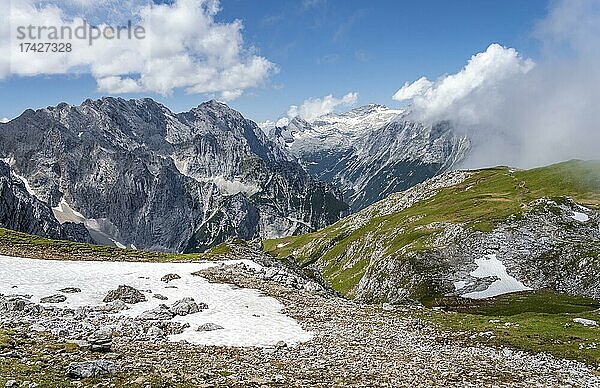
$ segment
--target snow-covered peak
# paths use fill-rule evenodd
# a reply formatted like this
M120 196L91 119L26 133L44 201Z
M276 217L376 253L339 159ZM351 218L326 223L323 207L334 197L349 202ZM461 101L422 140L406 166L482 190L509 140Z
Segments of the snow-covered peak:
M350 132L370 130L380 128L391 122L399 117L403 117L407 111L400 109L391 109L385 106L376 104L370 104L365 106L355 108L347 112L339 114L331 113L320 117L312 122L312 125L317 128L328 129L334 129L343 132Z

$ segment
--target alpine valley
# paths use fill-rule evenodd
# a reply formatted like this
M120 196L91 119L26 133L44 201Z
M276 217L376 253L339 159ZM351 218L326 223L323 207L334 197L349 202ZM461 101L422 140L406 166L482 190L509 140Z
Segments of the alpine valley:
M266 134L257 125L222 103L211 100L185 113L175 113L151 99L104 98L75 106L64 104L25 113L0 126L0 374L5 387L69 386L101 387L225 386L356 387L373 386L600 387L600 161L573 160L526 170L502 166L472 170L459 169L474 145L447 121L429 124L413 121L409 111L370 105L339 114L327 114L309 122L296 118Z

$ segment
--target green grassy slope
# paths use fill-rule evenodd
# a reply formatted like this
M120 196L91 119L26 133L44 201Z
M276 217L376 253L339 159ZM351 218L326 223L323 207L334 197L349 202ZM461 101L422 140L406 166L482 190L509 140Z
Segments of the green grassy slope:
M528 351L549 353L561 358L576 359L587 363L596 369L600 369L600 326L587 326L574 322L575 317L598 321L600 317L600 302L589 298L556 294L548 291L537 291L508 294L485 300L469 300L461 299L437 301L445 306L444 311L425 309L420 310L417 315L439 327L451 330L468 342L481 343L496 346L507 346Z
M205 260L218 258L222 255L229 252L229 247L224 243L219 245L204 253L188 254L176 254L141 250L125 249L60 240L53 240L28 234L0 228L0 254L3 255L41 259L84 260L137 261L159 262Z
M588 162L575 160L540 168L521 171L515 171L505 167L492 168L473 171L461 184L442 189L437 194L406 209L389 214L379 215L378 208L387 201L393 200L393 196L319 231L304 235L264 241L264 250L279 258L294 258L301 266L317 262L323 268L322 273L335 289L352 298L354 287L358 284L371 260L377 260L383 257L392 257L397 260L410 260L410 252L428 250L432 247L433 240L445 224L462 224L468 229L488 232L511 215L518 216L528 209L528 204L538 198L567 196L588 207L600 210L600 162ZM366 223L359 221L362 212L373 216Z

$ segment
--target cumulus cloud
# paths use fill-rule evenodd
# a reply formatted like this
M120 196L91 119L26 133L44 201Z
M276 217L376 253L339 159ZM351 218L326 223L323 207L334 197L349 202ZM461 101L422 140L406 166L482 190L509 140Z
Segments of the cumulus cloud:
M486 93L494 93L494 88L505 81L528 72L535 66L532 60L522 58L513 48L506 48L494 43L489 46L486 51L473 56L459 73L444 76L433 82L423 77L411 84L407 83L394 94L393 99L400 101L412 99L415 114L419 114L422 120L434 120L443 119L450 111L454 115L467 116L478 115L478 112L471 112L469 103L471 99L482 91Z
M339 106L344 106L348 107L354 105L358 99L358 92L350 92L340 98L336 98L331 94L321 98L307 98L300 106L294 105L290 106L287 112L287 117L290 118L299 117L309 122L313 121L319 117L332 112Z
M534 35L540 42L542 53L535 62L522 56L516 50L493 44L483 52L473 56L462 70L455 74L445 75L434 81L422 78L411 84L406 84L397 91L393 98L401 101L410 100L414 118L427 121L451 120L459 130L466 132L472 138L473 150L465 167L504 164L528 167L574 158L589 159L600 159L600 52L600 4L594 1L579 0L565 1L554 2L548 14L535 28Z
M266 133L278 126L279 128L287 126L293 118L298 117L306 121L311 122L324 115L331 113L338 107L349 107L357 103L358 97L358 92L350 92L340 98L336 98L332 94L319 98L309 98L305 100L299 105L291 105L288 109L285 115L274 121L268 120L258 123L258 126Z
M189 93L203 93L218 94L221 100L231 100L241 96L244 90L261 85L278 68L267 59L254 53L252 48L244 47L241 21L222 23L214 20L220 8L218 0L176 0L167 4L160 4L139 0L129 0L127 7L115 5L113 0L107 1L101 10L91 6L87 0L45 1L22 0L11 4L2 21L0 50L10 54L0 57L0 79L13 75L26 76L90 72L96 80L99 92L119 93L154 92L167 95L180 88ZM106 21L97 25L101 30L109 26L122 26L129 18L135 24L144 28L144 39L96 39L91 46L88 40L78 39L53 41L72 43L72 51L68 53L25 53L20 51L17 26L69 26L73 29L83 24L82 13L85 17L85 21L97 19L100 14L106 16ZM126 16L122 14L123 9L130 11Z

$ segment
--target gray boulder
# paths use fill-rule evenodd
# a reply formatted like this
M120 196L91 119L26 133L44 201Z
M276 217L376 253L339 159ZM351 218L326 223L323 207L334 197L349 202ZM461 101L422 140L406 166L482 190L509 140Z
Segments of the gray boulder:
M93 378L102 376L107 375L111 375L117 373L117 369L116 365L112 362L107 360L100 359L100 360L87 361L81 362L75 362L68 365L66 369L66 372L69 377L76 378Z
M9 296L7 297L0 297L0 311L24 311L28 305L32 305L33 303L25 297L19 296Z
M176 280L181 278L181 276L177 274L171 273L162 277L161 280L162 281L167 283L173 280Z
M198 331L212 331L222 329L224 329L225 328L221 326L213 323L206 323L201 325L195 330Z
M90 344L90 348L92 351L105 352L110 351L112 343L112 330L108 328L104 328L94 332L88 336L87 340Z
M143 320L168 320L172 319L175 315L169 308L169 307L161 303L160 305L153 309L145 311L136 318Z
M121 311L129 309L129 307L121 300L118 299L104 305L94 307L95 312L96 311L110 313L114 313L121 312Z
M80 288L72 287L65 287L67 288L60 289L59 292L66 293L77 293L81 292L81 290Z
M144 294L143 294L138 290L130 286L124 285L119 285L116 290L111 290L106 296L103 301L106 302L111 302L116 300L120 300L126 303L135 304L135 303L144 302L147 300Z
M66 296L59 294L55 294L55 295L44 297L43 296L40 300L40 303L61 303L67 300Z
M196 303L193 298L187 297L176 302L172 305L171 310L175 315L179 315L183 316L199 312L203 309L207 309L209 307L203 303Z

